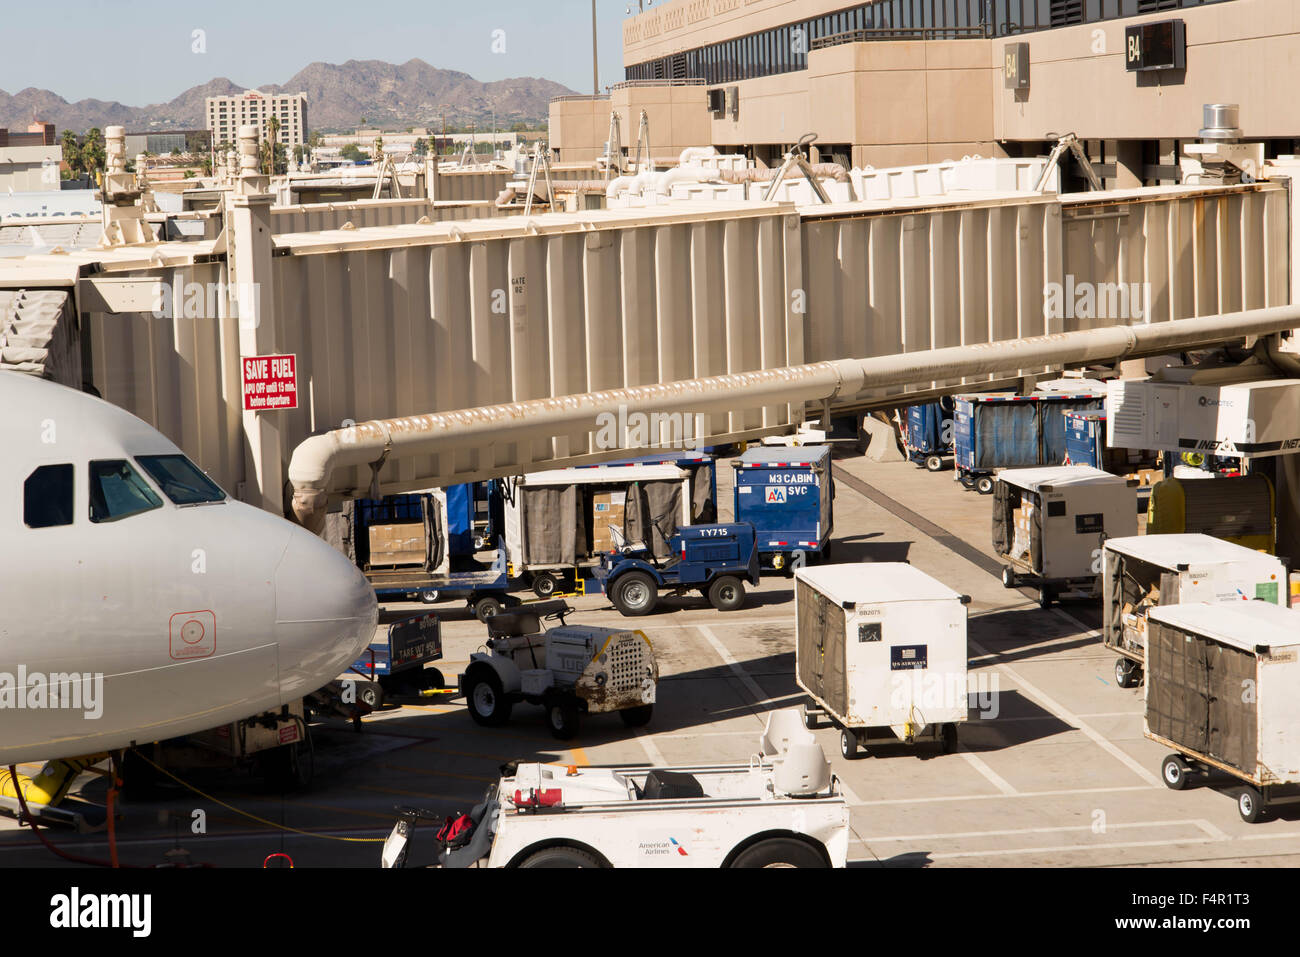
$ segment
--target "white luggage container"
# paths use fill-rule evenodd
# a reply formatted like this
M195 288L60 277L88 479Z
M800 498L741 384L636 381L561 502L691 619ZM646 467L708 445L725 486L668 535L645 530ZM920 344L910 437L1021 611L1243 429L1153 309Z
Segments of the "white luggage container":
M1142 680L1146 646L1146 615L1153 606L1162 605L1251 601L1257 598L1286 607L1289 600L1288 573L1285 564L1274 556L1203 534L1163 534L1110 539L1104 543L1103 584L1103 641L1117 656L1114 676L1121 687L1136 687Z
M867 563L818 566L796 572L796 681L813 702L805 708L805 724L815 728L818 715L825 714L841 731L841 752L846 759L856 758L861 745L931 738L938 741L946 752L956 747L958 723L968 719L967 596L963 596L906 563Z
M996 551L1011 563L1003 567L1002 580L1007 589L1033 583L1039 590L1039 604L1045 608L1063 592L1073 591L1095 596L1100 581L1102 545L1107 538L1137 535L1137 484L1090 466L1072 465L1000 471L994 491L991 540Z
M1242 782L1237 792L1239 815L1250 824L1259 820L1268 805L1300 802L1300 612L1262 601L1170 605L1151 609L1148 616L1144 730L1147 737L1176 750L1161 765L1165 784L1176 791L1187 786L1191 776L1206 777L1222 771Z

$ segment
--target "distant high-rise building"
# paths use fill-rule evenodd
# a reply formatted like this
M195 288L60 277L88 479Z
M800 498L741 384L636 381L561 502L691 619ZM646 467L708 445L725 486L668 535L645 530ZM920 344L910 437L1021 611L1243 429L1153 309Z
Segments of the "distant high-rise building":
M248 90L242 94L206 98L206 128L210 131L214 145L237 143L239 126L252 125L257 127L259 140L265 138L264 130L273 116L279 121L278 141L289 148L306 143L307 135L307 102L305 93L289 94L265 94L256 90Z

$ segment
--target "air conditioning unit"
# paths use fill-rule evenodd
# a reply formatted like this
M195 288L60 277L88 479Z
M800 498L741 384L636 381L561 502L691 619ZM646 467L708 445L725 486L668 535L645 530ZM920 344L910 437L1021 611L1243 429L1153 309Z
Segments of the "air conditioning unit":
M726 108L725 104L726 102L725 91L721 88L711 89L707 91L707 109L717 118L721 118Z
M1236 457L1263 457L1300 452L1300 379L1280 379L1215 386L1152 381L1110 381L1107 390L1107 444L1111 447L1191 452L1196 451Z

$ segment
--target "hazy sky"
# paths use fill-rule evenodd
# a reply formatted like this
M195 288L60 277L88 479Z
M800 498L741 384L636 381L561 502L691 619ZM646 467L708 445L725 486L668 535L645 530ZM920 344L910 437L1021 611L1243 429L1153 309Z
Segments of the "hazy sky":
M542 76L584 93L591 92L591 0L377 0L370 2L331 0L225 0L204 4L183 0L59 0L55 2L0 0L0 36L5 40L0 58L0 90L13 94L27 87L48 89L71 101L89 97L136 106L168 101L188 88L223 75L242 86L283 83L312 61L340 63L350 59L380 59L398 64L417 57L436 67L463 71L484 82L520 76ZM601 86L622 80L621 29L630 0L597 0ZM193 52L195 29L206 31L206 53ZM504 29L505 53L493 53L493 34Z

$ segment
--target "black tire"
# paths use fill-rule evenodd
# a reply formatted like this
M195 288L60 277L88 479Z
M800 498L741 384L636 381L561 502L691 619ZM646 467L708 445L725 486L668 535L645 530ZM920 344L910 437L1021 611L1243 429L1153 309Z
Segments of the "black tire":
M621 614L628 617L639 617L649 614L657 604L658 590L654 579L647 573L639 571L629 571L617 579L612 590L611 601Z
M499 598L492 596L485 596L476 600L472 606L475 615L479 621L484 622L502 612L505 607Z
M504 725L509 719L513 704L505 694L498 676L488 666L482 666L469 672L464 683L464 691L466 702L471 718L479 725L489 727L498 727Z
M1051 607L1053 599L1053 594L1049 587L1044 586L1039 589L1038 598L1038 603L1040 608L1045 610Z
M545 599L549 598L559 590L559 582L554 575L544 572L540 572L534 578L532 588L534 593L538 598Z
M357 701L366 705L373 711L379 710L383 705L385 697L383 687L376 681L359 681L357 685L356 695Z
M847 760L856 760L860 755L858 743L856 736L851 732L847 730L841 730L840 741L840 748L842 757Z
M803 722L805 727L810 730L815 730L819 724L819 715L815 712L810 711L806 704L803 708Z
M439 594L437 590L430 591L422 591L419 596L421 602L427 604L435 604L439 599Z
M943 460L939 455L930 455L925 457L924 466L928 472L938 472L942 470L944 465Z
M974 488L975 484L974 478L964 472L959 475L959 480L963 487L969 490Z
M709 601L715 609L724 612L739 610L745 603L745 593L744 586L740 579L733 576L723 576L718 578L709 586Z
M940 745L942 754L948 754L955 753L958 747L958 730L955 723L947 723L942 726L940 736Z
M1009 565L1005 565L1002 569L1002 582L1005 588L1012 589L1016 587L1018 582L1018 577L1013 567Z
M1256 823L1262 819L1264 815L1265 806L1263 798L1259 791L1249 785L1239 790L1238 799L1238 808L1241 818L1248 823Z
M1161 773L1162 779L1167 787L1173 790L1184 790L1188 784L1188 764L1180 755L1172 754L1163 759Z
M648 724L653 714L653 703L621 710L619 714L625 726L630 727L642 727Z
M581 721L580 712L576 703L566 697L550 701L547 705L547 720L552 736L559 740L570 740L578 734Z
M731 863L731 868L826 868L827 864L824 855L804 841L794 838L777 837L763 840L744 850Z
M1122 656L1116 659L1115 670L1116 681L1121 688L1131 688L1136 686L1138 682L1136 677L1140 669L1131 659Z
M995 483L993 478L989 476L981 476L976 480L975 485L976 490L982 495L989 495L993 493Z
M601 868L605 866L591 853L577 848L567 847L553 847L534 852L517 865L521 868Z
M445 678L439 669L433 668L424 669L418 680L419 687L423 690L440 690L446 688Z

